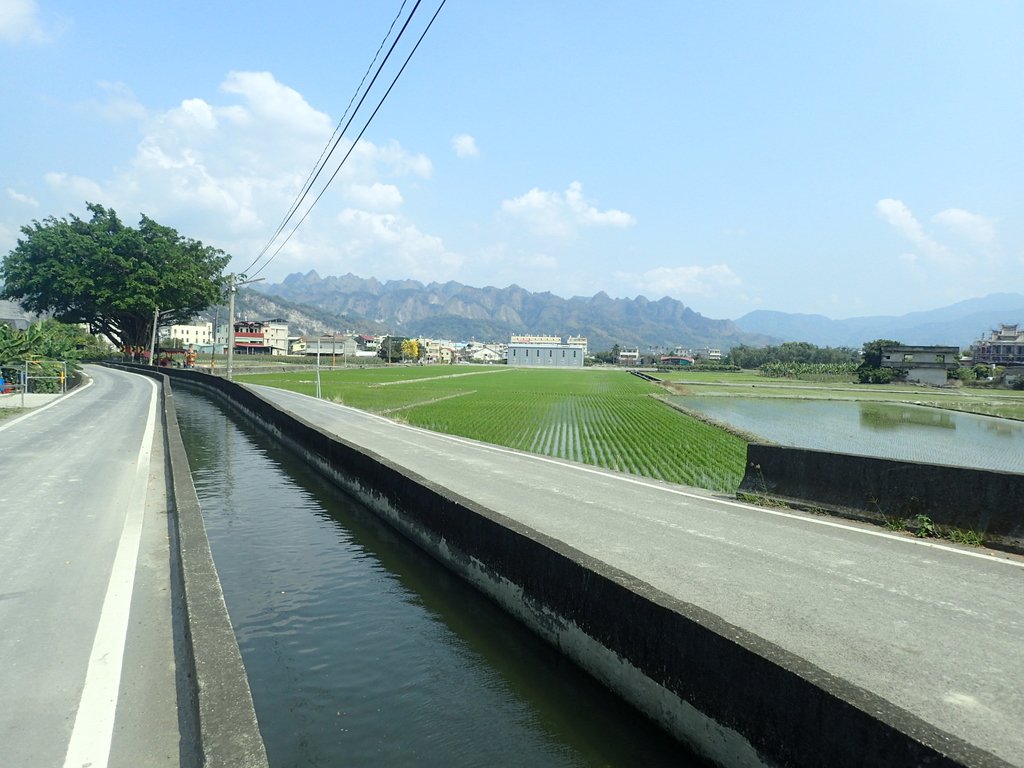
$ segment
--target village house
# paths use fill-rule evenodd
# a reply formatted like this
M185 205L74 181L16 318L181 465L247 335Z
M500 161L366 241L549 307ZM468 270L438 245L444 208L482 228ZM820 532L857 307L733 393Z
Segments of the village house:
M947 372L959 366L959 348L943 346L899 346L882 348L881 367L905 372L906 381L930 384L936 386L946 386L948 381Z

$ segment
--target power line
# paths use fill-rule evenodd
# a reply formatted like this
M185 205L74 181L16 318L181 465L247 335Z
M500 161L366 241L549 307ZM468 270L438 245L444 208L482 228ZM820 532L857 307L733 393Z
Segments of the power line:
M267 242L249 265L242 272L248 272L262 257L281 233L301 205L337 145L335 137L344 132L343 124L352 106L362 89L367 77L374 66L405 8L407 0L403 0L395 17L392 21L373 58L338 122L292 203L285 216ZM380 66L387 65L387 56ZM410 20L415 13L416 7L410 14ZM388 52L389 57L394 46ZM373 84L372 80L367 92ZM395 42L401 37L401 32Z
M447 1L442 0L437 8L364 125L331 175L300 218L273 252L251 276L259 275L274 260L312 211L336 177L352 153L406 68ZM307 185L275 234L248 268L253 267L267 252L294 216L312 188L358 113L399 41L406 31L422 0L417 0L416 3L363 94L344 127L334 140L326 156L320 154L323 159Z

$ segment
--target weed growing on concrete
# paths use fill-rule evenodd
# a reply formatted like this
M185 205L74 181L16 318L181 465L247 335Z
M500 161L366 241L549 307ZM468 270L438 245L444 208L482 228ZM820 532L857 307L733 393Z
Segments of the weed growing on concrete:
M894 516L884 516L884 526L888 531L901 532L906 531L908 526L907 519L902 517Z
M943 530L943 537L954 543L972 546L984 546L984 536L982 532L971 530L966 530L953 527Z
M916 514L911 522L914 528L914 535L919 538L933 537L937 535L936 527L930 517L922 514Z
M791 506L786 502L780 499L770 497L762 494L748 493L738 493L737 497L742 501L759 506L770 508L782 508L787 509Z

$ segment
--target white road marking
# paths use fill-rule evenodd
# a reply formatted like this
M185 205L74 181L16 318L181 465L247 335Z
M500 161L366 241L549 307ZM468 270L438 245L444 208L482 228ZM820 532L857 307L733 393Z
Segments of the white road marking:
M411 430L432 438L458 443L529 460L553 464L580 472L596 475L615 481L638 485L654 490L701 501L772 515L805 523L841 529L845 531L882 538L909 545L931 548L955 554L1024 568L1024 561L999 557L980 552L974 552L916 538L862 528L838 521L825 520L815 517L795 514L725 499L720 499L652 483L643 479L614 474L597 468L515 450L436 432L398 422L348 406L289 391L266 387L276 393L293 396L305 405L311 405L310 400L345 410L366 419L380 421L402 429Z
M83 391L93 384L92 377L87 377L85 383L77 387L69 392L45 405L33 408L27 413L15 418L0 425L0 431L3 431L18 423L36 415Z
M136 463L136 471L131 486L125 519L92 648L86 678L63 768L106 768L109 759L133 589L146 501L152 446L156 420L157 382L147 378L151 391L146 427Z

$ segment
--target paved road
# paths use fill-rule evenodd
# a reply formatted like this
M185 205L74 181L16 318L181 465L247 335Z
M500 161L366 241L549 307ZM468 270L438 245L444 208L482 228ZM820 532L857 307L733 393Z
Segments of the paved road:
M1024 559L934 543L821 517L761 509L705 493L423 431L342 406L267 387L253 386L253 390L297 415L495 510L633 575L675 597L704 608L1014 764L1024 765Z
M0 420L0 699L0 766L177 766L181 761L172 628L164 462L155 384L145 377L89 366L90 383L59 399L16 417Z

